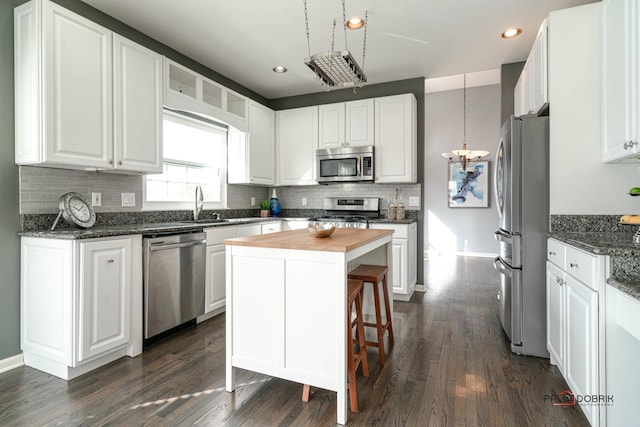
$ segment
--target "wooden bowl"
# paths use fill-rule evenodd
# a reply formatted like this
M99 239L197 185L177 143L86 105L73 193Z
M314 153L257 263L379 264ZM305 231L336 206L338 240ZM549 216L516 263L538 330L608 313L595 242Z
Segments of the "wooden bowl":
M313 222L308 225L308 230L311 235L315 237L320 238L328 237L334 232L336 228L334 224L328 223L317 222Z

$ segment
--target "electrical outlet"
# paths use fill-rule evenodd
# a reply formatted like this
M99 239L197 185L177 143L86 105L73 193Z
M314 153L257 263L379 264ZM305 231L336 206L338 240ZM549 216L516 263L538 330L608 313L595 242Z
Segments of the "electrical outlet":
M91 195L91 202L92 206L95 206L100 207L101 205L101 193L97 192L92 192Z
M135 193L121 193L122 205L122 207L135 207Z
M255 197L251 197L251 206L255 206Z
M302 198L301 202L302 206L306 206L307 204L307 199L306 197L302 197Z
M469 246L469 240L466 240L465 238L464 242L464 246L465 248Z
M420 197L418 196L414 197L409 197L409 206L412 207L419 207L420 205Z

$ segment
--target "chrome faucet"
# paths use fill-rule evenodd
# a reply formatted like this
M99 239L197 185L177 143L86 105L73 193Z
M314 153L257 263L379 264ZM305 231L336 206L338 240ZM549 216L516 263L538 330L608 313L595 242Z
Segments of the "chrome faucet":
M203 193L200 185L197 185L195 191L195 200L193 212L193 218L194 220L198 220L199 215L202 211L203 207Z

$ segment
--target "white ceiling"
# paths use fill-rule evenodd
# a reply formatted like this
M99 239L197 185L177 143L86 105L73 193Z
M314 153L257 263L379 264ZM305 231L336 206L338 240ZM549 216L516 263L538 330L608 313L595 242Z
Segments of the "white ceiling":
M420 77L431 78L496 69L502 64L525 60L535 37L539 24L551 11L599 1L592 0L346 0L346 17L368 13L369 21L364 71L370 84ZM82 0L85 2L269 99L325 91L303 61L308 55L303 0ZM342 2L338 0L308 0L311 53L330 50L332 20L337 18L336 50L344 50L344 32L339 24L342 20ZM347 35L348 46L358 63L362 65L362 30L349 30ZM520 37L510 40L500 39L500 33L509 26L518 26L524 30ZM270 70L279 63L290 70L284 74L276 74Z

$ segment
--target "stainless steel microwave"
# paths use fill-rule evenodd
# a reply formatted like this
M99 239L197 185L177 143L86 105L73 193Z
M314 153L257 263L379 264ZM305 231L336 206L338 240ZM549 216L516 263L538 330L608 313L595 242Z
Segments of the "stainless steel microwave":
M362 146L360 147L351 147L324 149L320 149L316 151L317 172L317 182L322 183L353 182L368 181L374 181L374 146Z

